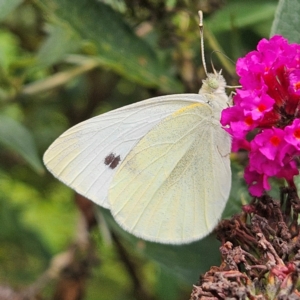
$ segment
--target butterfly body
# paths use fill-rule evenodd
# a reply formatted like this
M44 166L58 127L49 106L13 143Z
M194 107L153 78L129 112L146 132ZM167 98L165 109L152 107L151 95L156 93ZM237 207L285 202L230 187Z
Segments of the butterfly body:
M219 121L222 109L228 105L228 98L225 92L225 81L219 73L208 76L198 94L181 94L156 97L123 107L90 119L71 128L64 133L49 147L44 156L44 161L48 169L63 182L96 203L110 210L117 222L126 230L138 236L148 240L162 243L181 244L200 239L212 231L220 218L228 198L231 184L231 176L229 156L231 144L230 136L221 128Z

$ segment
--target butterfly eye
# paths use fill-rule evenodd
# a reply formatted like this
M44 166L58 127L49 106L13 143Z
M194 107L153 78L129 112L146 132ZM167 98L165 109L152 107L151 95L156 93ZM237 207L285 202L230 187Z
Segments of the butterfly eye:
M216 90L219 88L219 80L217 78L213 77L214 78L208 78L208 85L211 89Z

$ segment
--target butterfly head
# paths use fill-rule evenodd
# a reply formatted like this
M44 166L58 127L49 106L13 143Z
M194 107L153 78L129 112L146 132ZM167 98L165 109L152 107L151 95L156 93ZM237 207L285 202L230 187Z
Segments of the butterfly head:
M214 71L216 72L212 73L208 73L206 79L202 81L204 83L203 84L199 92L199 93L216 94L225 94L225 92L226 82L223 76L221 75L221 71L219 72Z
M214 107L214 110L216 114L216 118L220 119L220 114L222 110L228 106L228 101L229 103L228 97L225 91L226 83L225 78L221 75L221 71L217 73L214 69L214 73L208 73L206 78L203 82L201 89L199 90L199 94L201 94L205 96L210 106Z

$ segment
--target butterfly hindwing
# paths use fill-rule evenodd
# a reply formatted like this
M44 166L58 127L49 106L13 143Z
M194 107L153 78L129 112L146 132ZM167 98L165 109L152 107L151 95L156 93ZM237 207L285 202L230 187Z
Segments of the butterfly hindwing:
M109 188L109 198L111 211L114 217L123 228L136 235L151 241L180 244L199 239L211 232L220 218L228 198L231 184L231 176L229 156L231 143L229 136L219 125L219 120L215 119L212 108L208 104L202 103L193 103L175 111L151 129L135 146L129 153L118 169Z

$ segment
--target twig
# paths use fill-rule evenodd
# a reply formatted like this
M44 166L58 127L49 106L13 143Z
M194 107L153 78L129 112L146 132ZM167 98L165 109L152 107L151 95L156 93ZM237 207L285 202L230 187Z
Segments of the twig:
M99 66L99 62L94 59L90 59L85 61L82 65L77 66L67 71L63 71L59 73L53 75L47 78L24 86L23 90L21 90L20 95L23 96L31 96L49 91L50 90L61 87L74 78L80 75L88 72Z

